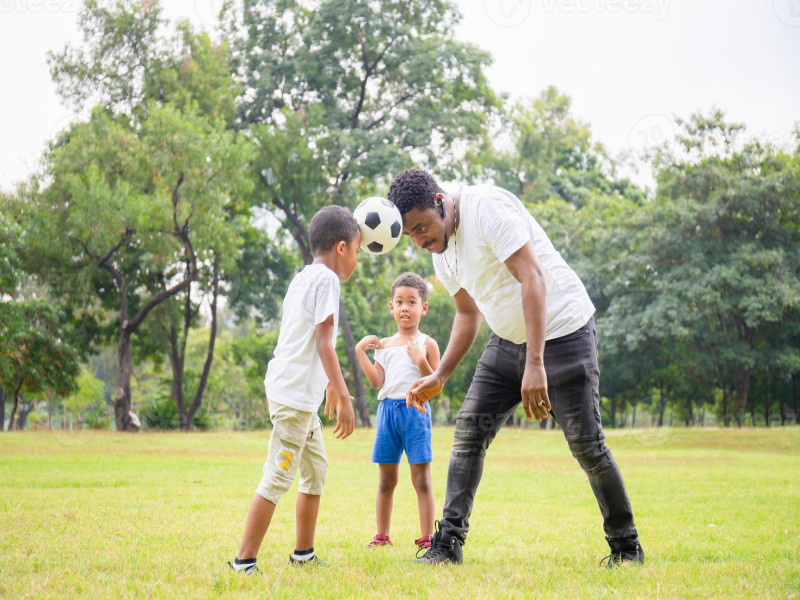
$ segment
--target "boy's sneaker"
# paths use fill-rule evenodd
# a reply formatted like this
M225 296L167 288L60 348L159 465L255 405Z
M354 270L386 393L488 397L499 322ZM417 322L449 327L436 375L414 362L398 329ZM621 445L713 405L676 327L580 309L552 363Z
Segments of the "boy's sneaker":
M388 535L378 533L380 534L375 535L372 541L368 544L367 548L374 548L382 546L393 546L393 545Z
M289 558L289 562L292 566L301 567L326 567L328 564L323 561L315 554L313 558L306 560L297 560L291 554Z
M607 568L613 568L625 562L643 564L645 560L644 552L638 540L639 539L629 540L617 540L605 537L611 549L611 553L600 561L601 566L604 562Z
M463 555L462 546L459 540L454 536L440 529L439 525L439 521L435 521L435 527L436 531L430 541L430 546L427 551L422 557L417 559L416 562L424 564L433 565L445 563L459 564L463 562Z
M249 562L239 563L228 561L227 563L232 570L243 573L245 575L250 575L260 573L258 568L255 561Z

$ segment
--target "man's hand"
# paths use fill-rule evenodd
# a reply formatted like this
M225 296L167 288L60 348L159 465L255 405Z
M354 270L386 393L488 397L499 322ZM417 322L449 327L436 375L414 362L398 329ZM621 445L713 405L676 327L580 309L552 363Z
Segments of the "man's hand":
M367 335L359 341L356 345L356 349L359 350L378 349L383 348L379 338L374 335Z
M354 399L351 395L343 398L340 397L337 407L337 424L333 431L334 434L337 439L344 439L348 437L353 433L355 426L355 418L352 403Z
M522 399L522 404L529 422L534 418L539 423L548 417L548 413L551 409L550 403L547 391L547 377L543 364L533 364L527 363L522 381L521 391Z
M428 413L424 404L437 395L442 391L444 384L444 380L435 373L426 377L416 380L412 385L407 394L407 407L413 407L421 413Z
M424 349L414 340L407 343L407 352L409 356L414 363L418 365L424 360L426 359L426 354Z

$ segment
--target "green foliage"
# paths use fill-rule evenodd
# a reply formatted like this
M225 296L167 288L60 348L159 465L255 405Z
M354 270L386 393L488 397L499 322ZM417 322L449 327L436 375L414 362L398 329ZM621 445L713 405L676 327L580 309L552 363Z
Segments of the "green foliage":
M685 154L669 158L662 154L657 197L639 213L627 246L615 265L617 271L605 331L607 346L621 361L639 361L640 375L664 391L686 396L689 390L677 391L688 379L703 388L718 387L735 395L736 406L727 406L741 421L753 375L760 371L775 371L774 377L786 378L797 369L796 358L788 374L779 362L772 362L777 355L798 356L791 340L798 330L798 309L800 305L800 202L800 156L782 153L755 142L741 144L733 136L740 128L723 122L719 113L710 117L694 116L684 127L680 140Z
M14 425L13 416L20 394L28 396L38 395L48 390L60 395L65 395L76 389L75 379L79 371L77 354L61 337L59 312L45 301L23 301L19 302L0 302L0 385L14 403L9 428Z

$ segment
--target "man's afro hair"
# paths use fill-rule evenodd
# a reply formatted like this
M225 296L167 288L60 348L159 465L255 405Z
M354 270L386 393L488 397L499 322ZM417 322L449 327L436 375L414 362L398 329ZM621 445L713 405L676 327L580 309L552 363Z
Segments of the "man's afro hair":
M390 185L388 199L397 207L402 215L416 208L424 209L436 207L436 194L445 192L430 174L420 169L406 169L396 176Z

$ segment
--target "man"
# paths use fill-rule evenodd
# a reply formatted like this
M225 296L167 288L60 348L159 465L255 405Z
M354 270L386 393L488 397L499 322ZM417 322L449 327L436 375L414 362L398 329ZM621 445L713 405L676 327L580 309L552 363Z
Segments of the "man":
M401 172L391 183L388 196L403 215L403 229L414 243L432 253L436 274L453 297L456 309L451 338L436 372L415 382L408 394L407 403L425 411L423 404L439 393L474 342L483 316L493 331L456 420L443 516L428 552L419 560L426 563L461 562L474 499L481 477L486 449L521 401L528 418L541 422L551 410L561 427L572 453L586 473L603 517L603 525L611 551L607 565L611 567L624 561L645 562L621 473L606 445L599 412L599 375L593 305L580 279L559 255L540 226L511 192L489 185L463 186L457 194L449 195L424 171L414 169Z

